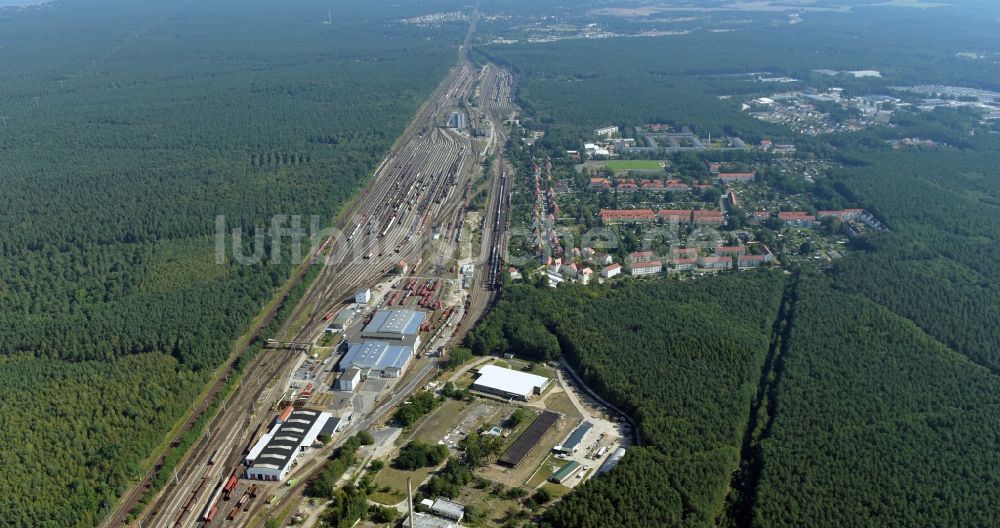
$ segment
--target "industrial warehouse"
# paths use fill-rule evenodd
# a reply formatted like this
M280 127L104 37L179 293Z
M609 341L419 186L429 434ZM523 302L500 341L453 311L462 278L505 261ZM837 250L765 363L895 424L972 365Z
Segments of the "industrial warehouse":
M552 474L548 480L551 482L559 484L564 484L581 469L581 464L575 461L570 461L570 462Z
M341 362L340 368L345 374L352 369L356 369L362 374L366 372L370 375L376 373L384 377L399 377L409 363L414 353L414 349L409 346L404 346L380 340L367 340L360 343L351 343L346 354Z
M343 373L338 379L336 383L336 390L343 391L354 391L360 382L361 372L359 368L355 366L351 366L345 371Z
M288 474L297 455L312 445L331 417L328 413L311 410L302 409L283 413L278 418L273 428L257 442L246 456L245 461L248 467L246 474L247 478L260 480L277 481L283 480Z
M556 423L560 419L562 415L558 413L550 411L544 411L538 417L510 446L498 461L499 464L511 468L518 466L525 457L532 451L542 438Z
M425 312L407 309L378 310L373 316L371 320L363 329L361 335L362 339L370 339L392 341L397 341L415 350L419 348L420 344L419 329L426 316Z
M491 365L487 365L479 369L479 376L472 385L473 390L505 397L527 401L534 395L539 395L550 385L551 379L528 373Z
M624 456L627 450L623 447L620 447L615 450L601 466L597 469L597 474L603 474L608 472L615 468Z
M341 359L338 369L342 374L337 383L337 389L353 391L359 382L373 374L383 377L393 378L401 376L421 344L419 332L426 315L424 312L406 309L380 310L373 315L371 320L362 330L360 340L350 342L345 356Z

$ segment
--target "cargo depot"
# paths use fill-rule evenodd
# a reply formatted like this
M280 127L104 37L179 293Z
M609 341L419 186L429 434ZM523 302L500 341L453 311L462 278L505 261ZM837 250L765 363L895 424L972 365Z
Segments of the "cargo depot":
M250 450L244 459L247 465L246 478L270 481L279 481L284 479L291 469L297 455L311 447L331 417L330 413L305 409L294 410L289 406L277 418L273 427Z
M472 385L472 389L479 392L496 395L506 398L527 401L533 396L542 394L550 385L552 380L544 377L492 365L487 365L479 369L479 376Z
M401 377L421 345L420 331L426 317L426 312L399 308L377 311L361 331L360 338L351 339L347 345L347 352L339 362L338 369L341 374L336 383L337 390L354 391L360 381L372 376L391 378Z

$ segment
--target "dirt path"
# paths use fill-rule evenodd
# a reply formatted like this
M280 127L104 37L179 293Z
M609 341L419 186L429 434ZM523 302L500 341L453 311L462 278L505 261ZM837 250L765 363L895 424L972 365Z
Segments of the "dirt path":
M456 373L449 377L447 381L455 382L463 375L473 368L475 368L483 364L494 360L496 358L490 357L485 357L480 360L465 366L461 367Z

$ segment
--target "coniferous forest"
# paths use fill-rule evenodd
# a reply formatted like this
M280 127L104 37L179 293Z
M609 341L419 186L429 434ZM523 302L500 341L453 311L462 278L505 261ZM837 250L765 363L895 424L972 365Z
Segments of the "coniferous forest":
M779 273L764 273L749 277L730 277L700 282L645 282L598 290L582 286L550 289L530 286L513 286L487 320L470 335L469 343L475 353L511 352L541 360L565 357L592 387L637 420L644 447L631 448L621 467L607 476L594 479L572 493L547 516L555 526L603 526L612 512L619 526L675 525L682 522L711 523L723 502L719 490L727 485L731 470L738 464L744 427L768 351L772 327L778 313L785 281ZM527 348L524 342L550 342L545 348Z
M211 0L206 2L62 1L34 9L0 11L3 80L0 90L0 277L0 479L0 526L60 528L95 525L129 484L143 473L147 456L202 390L211 372L228 356L236 339L293 270L291 258L255 265L215 264L215 216L225 215L227 226L252 235L254 226L267 227L273 214L319 216L326 226L338 206L363 182L452 63L465 28L461 23L432 31L392 22L437 6L391 6L389 2L368 2L340 11L327 3Z

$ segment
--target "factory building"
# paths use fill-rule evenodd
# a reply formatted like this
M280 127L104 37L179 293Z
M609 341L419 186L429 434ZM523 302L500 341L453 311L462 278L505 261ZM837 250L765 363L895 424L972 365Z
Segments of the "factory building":
M408 517L404 520L402 526L406 528L461 528L461 525L454 521L429 514L417 512L413 512L412 519Z
M342 332L352 320L354 316L354 312L351 308L346 308L338 312L326 329L327 332L333 333Z
M338 390L353 390L356 385L355 377L359 382L363 372L374 373L384 377L399 377L408 365L414 354L414 348L400 343L378 340L366 340L360 343L351 343L346 354L340 363L340 371L345 373L338 382ZM350 389L340 389L341 383L350 371L359 371L351 375Z
M358 386L361 380L361 372L359 368L355 366L348 367L338 379L336 383L336 390L353 392Z
M549 411L543 411L522 433L508 448L496 463L511 468L517 467L534 449L548 432L562 417L560 413Z
M357 290L354 295L355 299L355 303L360 304L367 304L371 299L372 294L370 288L366 288Z
M271 481L283 481L288 474L297 455L312 445L330 418L330 414L318 411L301 409L294 411L283 422L278 423L253 446L244 461L249 466L246 472L246 478Z
M337 383L338 390L354 390L359 382L374 373L383 377L399 377L406 368L421 344L419 332L426 315L424 312L407 309L392 309L375 311L370 321L361 332L360 339L349 343L347 352L339 364L339 371L346 374L353 368L359 371L357 377L353 372L348 376L341 376Z
M443 498L439 498L435 500L430 508L432 513L436 515L456 522L461 521L464 516L465 507L461 504Z
M281 424L288 420L294 411L294 405L286 405L276 418L276 424Z
M348 412L341 416L331 416L326 422L320 432L320 435L327 435L332 437L335 434L349 421L352 413Z
M407 309L393 309L389 310L381 310L376 312L367 326L362 330L361 337L367 340L378 340L395 342L402 345L408 346L415 350L419 349L420 344L419 329L425 318L424 312Z
M526 401L534 395L542 393L551 383L551 379L523 372L491 365L487 365L479 369L479 376L472 385L473 390L497 395L507 398L514 398Z

